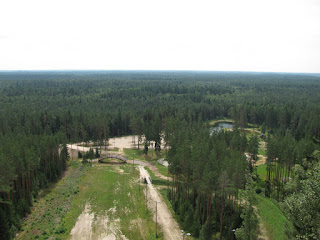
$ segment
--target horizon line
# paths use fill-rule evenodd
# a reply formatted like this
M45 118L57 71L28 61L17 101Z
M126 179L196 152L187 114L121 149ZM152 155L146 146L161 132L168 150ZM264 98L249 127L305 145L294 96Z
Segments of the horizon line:
M320 72L284 72L260 71L254 71L234 70L184 70L178 69L174 70L170 69L23 69L5 70L1 70L0 68L0 72L48 72L52 71L57 72L66 72L75 71L73 72L79 71L77 72L84 71L114 71L112 72L118 71L122 72L137 71L143 71L164 72L171 72L169 71L176 72L230 72L251 73L270 73L291 74L320 74Z

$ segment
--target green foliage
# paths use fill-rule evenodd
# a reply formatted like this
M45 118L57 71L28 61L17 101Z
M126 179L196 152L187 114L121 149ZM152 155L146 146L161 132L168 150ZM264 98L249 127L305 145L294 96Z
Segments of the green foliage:
M295 168L295 188L291 194L286 198L283 204L283 207L287 213L290 221L294 224L295 231L291 231L290 235L295 235L296 239L318 239L320 232L320 162L317 162L305 170L297 165ZM314 155L316 159L320 159L316 154L318 153L316 151Z
M148 154L148 144L146 141L144 145L144 149L143 153L146 155Z
M259 140L257 136L255 135L254 135L250 137L249 142L247 148L248 153L250 153L253 159L253 160L257 160L258 151L259 147Z
M171 184L169 195L174 211L179 218L186 230L191 232L193 236L199 236L203 239L209 239L214 232L221 232L221 236L228 238L232 233L226 229L238 227L239 223L237 219L240 213L236 203L238 198L238 190L243 188L245 183L244 175L247 170L248 166L244 153L245 148L241 143L242 136L239 131L226 132L214 132L210 135L206 129L203 129L201 122L191 126L186 126L182 124L171 132L170 145L171 147L168 152L169 171L173 176L174 181ZM228 200L228 196L236 200L232 201Z
M100 157L100 156L98 148L96 148L95 151L95 156L93 157L98 158Z
M205 240L210 239L212 234L211 229L210 222L208 218L205 223L202 227L200 232L200 236L199 239L201 240Z
M247 181L244 193L244 197L243 195L245 201L243 205L241 217L243 220L242 224L244 224L238 229L236 229L235 234L238 240L255 240L258 238L259 228L258 217L254 207L257 201L256 198L255 189L256 185L254 181L253 180L251 175L247 175Z

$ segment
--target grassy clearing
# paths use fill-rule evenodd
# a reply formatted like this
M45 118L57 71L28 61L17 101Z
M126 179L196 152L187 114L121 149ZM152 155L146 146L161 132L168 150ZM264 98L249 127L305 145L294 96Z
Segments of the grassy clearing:
M150 212L145 210L144 201L145 203L144 195L137 182L139 174L137 170L133 169L131 165L112 166L98 165L95 167L90 169L83 182L80 187L80 192L75 200L70 212L65 219L65 224L70 231L76 219L73 217L79 215L79 209L83 210L86 203L90 203L92 211L95 213L95 218L102 217L108 217L110 222L111 221L119 219L119 227L123 235L130 236L131 239L153 239L155 235L154 223ZM114 208L116 209L112 215L107 211Z
M155 239L155 229L152 214L145 209L145 197L143 193L143 187L139 187L138 180L139 172L130 165L113 165L95 164L93 168L88 166L84 167L77 162L78 166L71 168L67 176L50 189L47 193L43 193L34 210L25 223L23 227L24 231L19 235L17 239L69 239L71 230L74 226L79 216L83 211L87 203L91 206L91 212L94 213L93 232L93 238L97 237L104 229L98 221L103 219L118 226L117 234L122 234L132 239ZM116 236L117 239L121 236Z
M255 135L258 136L261 134L255 131L252 131L255 129L251 129L245 128L247 129L240 129L239 131L242 133L246 134L247 139L248 139L253 136Z
M143 152L143 150L142 148L138 150L139 149L131 149L123 148L124 152L127 158L131 160L134 158L134 159L143 160L154 162L159 159L162 158L164 158L166 154L164 150L161 151L159 155L157 155L154 149L149 149L148 153L146 156Z
M265 181L266 179L267 171L266 167L267 169L267 165L266 164L262 164L262 165L257 166L257 174L261 180Z
M258 151L258 155L261 155L266 156L266 152L264 150L260 149Z
M159 173L163 175L164 176L168 177L169 176L168 171L168 167L166 167L162 165L157 162L156 161L156 166L158 169Z
M258 204L257 205L261 219L266 229L267 233L268 236L270 240L283 240L287 239L285 233L286 228L287 226L291 227L291 224L284 215L281 211L271 200L266 198L259 195L257 195Z
M143 149L141 147L138 151L138 149L132 149L124 148L123 150L125 154L125 155L129 160L136 159L141 160L145 160L144 157Z
M152 180L152 184L155 185L165 185L165 187L168 183L167 180L165 180L155 176L155 174L147 167L144 168L148 171L148 172Z

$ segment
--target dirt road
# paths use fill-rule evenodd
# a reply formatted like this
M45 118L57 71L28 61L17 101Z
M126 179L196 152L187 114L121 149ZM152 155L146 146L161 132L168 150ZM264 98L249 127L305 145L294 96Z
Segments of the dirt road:
M173 240L182 239L181 232L181 231L178 224L173 217L171 213L161 196L151 183L149 174L143 166L139 166L140 176L142 178L148 179L147 180L147 187L148 207L152 209L155 215L155 209L156 205L155 201L158 202L157 207L157 221L161 228L164 234L164 239L169 240Z

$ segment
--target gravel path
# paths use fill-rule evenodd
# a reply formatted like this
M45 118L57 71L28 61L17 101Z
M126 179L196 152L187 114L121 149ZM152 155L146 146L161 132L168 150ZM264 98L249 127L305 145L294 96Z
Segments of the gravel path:
M156 205L155 201L158 202L157 207L157 221L158 223L161 227L164 234L164 239L169 240L173 240L182 239L181 235L181 231L178 224L173 217L171 213L161 196L151 183L149 174L143 166L139 166L140 176L142 178L147 179L147 187L148 207L152 209L155 214L155 209Z

